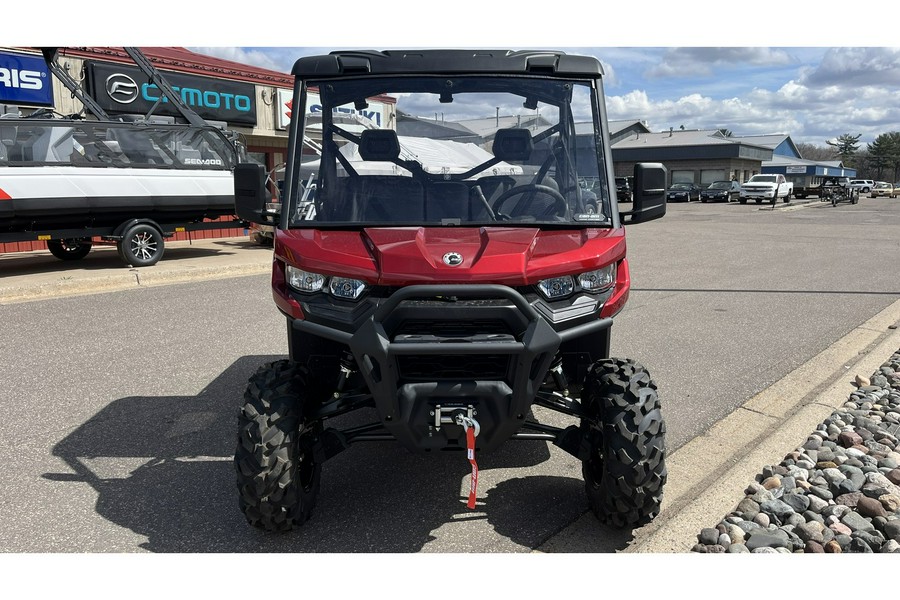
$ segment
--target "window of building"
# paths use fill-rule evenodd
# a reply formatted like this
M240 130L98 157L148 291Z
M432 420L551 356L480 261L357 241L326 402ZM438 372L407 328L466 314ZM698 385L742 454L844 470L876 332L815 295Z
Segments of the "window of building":
M672 170L672 183L694 183L694 171L690 170Z
M707 186L715 181L722 181L726 179L725 170L720 169L718 170L702 170L700 184L703 186Z

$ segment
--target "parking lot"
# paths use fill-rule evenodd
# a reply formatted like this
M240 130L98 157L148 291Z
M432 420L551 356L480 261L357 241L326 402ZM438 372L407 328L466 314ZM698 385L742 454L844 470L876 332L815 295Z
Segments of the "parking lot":
M459 454L413 455L386 443L355 446L325 464L317 513L303 529L287 535L268 535L247 527L238 509L232 463L236 418L247 377L265 362L285 356L284 321L273 305L266 268L271 252L238 239L216 247L176 248L156 266L131 272L96 252L68 273L39 257L3 257L0 290L15 276L20 290L51 272L50 292L58 282L116 281L94 294L56 288L57 294L9 297L0 307L6 330L0 350L5 382L2 404L6 417L0 497L7 516L0 527L7 552L315 552L319 553L398 552L432 553L623 552L638 546L645 533L613 531L588 519L579 464L554 446L509 443L495 454L480 456L479 505L470 513L464 506L469 463ZM817 201L784 206L684 203L671 205L665 219L627 228L633 291L613 330L613 354L637 359L647 366L659 385L673 458L737 409L856 332L874 317L888 318L898 306L897 258L900 254L900 201L863 198L859 204L831 206ZM711 456L684 466L674 459L669 473L672 498L717 474L730 457ZM821 363L803 394L853 375L846 367L882 333L872 328L868 343ZM221 279L197 266L205 259L226 265L241 259L256 265ZM163 273L180 269L182 274L165 282ZM711 513L708 527L722 517Z

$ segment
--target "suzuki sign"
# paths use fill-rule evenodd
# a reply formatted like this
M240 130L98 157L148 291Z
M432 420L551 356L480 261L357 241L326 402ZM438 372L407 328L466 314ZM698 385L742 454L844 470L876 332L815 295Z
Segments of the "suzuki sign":
M42 56L3 52L0 52L0 103L46 106L53 106L53 96L52 79L45 61Z
M367 108L360 110L355 109L352 104L339 107L332 110L336 114L356 115L361 123L368 123L377 128L385 128L390 111L390 107L383 103L369 100ZM292 90L277 89L277 103L276 128L282 130L287 129L291 120L292 110ZM307 97L307 115L316 115L322 112L319 94L310 92Z

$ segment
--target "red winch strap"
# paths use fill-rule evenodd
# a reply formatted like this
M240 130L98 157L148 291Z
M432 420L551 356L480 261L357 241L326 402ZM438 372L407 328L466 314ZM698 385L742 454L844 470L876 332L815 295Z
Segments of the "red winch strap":
M476 504L476 494L478 474L478 467L475 458L475 431L474 427L468 427L466 430L467 452L467 456L472 468L471 475L471 482L469 495L467 505L468 509L474 509Z

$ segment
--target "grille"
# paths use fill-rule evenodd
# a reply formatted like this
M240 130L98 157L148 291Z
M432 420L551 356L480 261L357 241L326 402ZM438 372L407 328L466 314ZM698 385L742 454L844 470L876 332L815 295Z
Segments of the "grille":
M409 381L427 381L452 379L465 380L477 379L500 380L506 377L510 359L510 355L434 355L420 356L406 355L397 357L400 376ZM477 336L498 335L513 336L509 326L502 319L445 320L435 319L407 319L396 330L395 335L423 336L433 339L442 339L447 341L472 339Z
M401 378L410 381L428 381L454 379L471 380L475 379L488 380L502 380L506 377L510 356L506 355L436 355L432 356L398 356L398 364Z
M445 338L466 338L481 334L513 334L505 322L498 319L486 319L466 321L461 320L415 319L404 321L395 332L395 335L421 335Z

